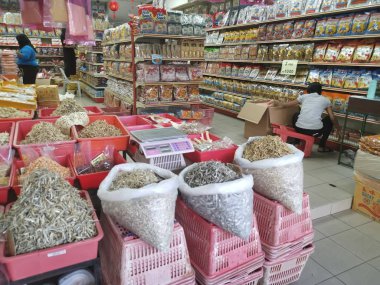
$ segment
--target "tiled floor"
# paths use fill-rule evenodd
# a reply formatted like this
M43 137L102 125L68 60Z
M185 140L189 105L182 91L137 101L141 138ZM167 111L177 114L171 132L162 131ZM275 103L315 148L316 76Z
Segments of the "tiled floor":
M300 280L293 285L380 285L380 223L375 222L365 216L350 210L355 185L352 170L341 166L337 165L337 153L320 154L314 151L312 157L304 160L304 181L305 189L310 195L315 236L314 241L315 251L307 263ZM215 113L212 132L222 137L227 135L239 145L247 140L243 137L244 122ZM84 105L94 105L89 99L84 97L79 101Z

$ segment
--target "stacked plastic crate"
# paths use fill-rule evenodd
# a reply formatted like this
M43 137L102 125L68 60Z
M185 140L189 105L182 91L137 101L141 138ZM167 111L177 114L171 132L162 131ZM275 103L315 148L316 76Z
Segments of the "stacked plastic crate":
M245 241L238 237L219 228L201 217L191 209L178 197L176 211L176 218L183 227L188 245L191 262L195 271L197 282L202 285L222 285L226 284L243 285L254 285L258 284L258 280L262 277L263 271L264 254L262 250L256 219L253 215L253 227L249 239Z
M302 213L299 215L286 208L278 202L266 198L255 192L254 197L254 210L258 223L258 228L261 239L263 251L265 252L264 275L260 282L261 285L283 285L290 284L298 280L307 261L314 248L312 244L314 234L313 233L312 222L310 208L309 197L307 193L303 193Z
M183 228L176 222L174 226L173 235L169 250L165 252L162 252L149 245L127 230L116 223L107 215L103 213L101 219L101 224L105 234L103 239L100 244L100 248L99 252L104 282L105 285L125 285L129 284L140 285L155 285L159 284L176 285L195 285L195 277L194 272L191 266Z

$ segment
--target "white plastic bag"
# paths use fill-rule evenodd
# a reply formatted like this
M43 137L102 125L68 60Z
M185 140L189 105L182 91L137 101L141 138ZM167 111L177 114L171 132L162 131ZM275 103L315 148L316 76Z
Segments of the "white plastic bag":
M248 239L252 228L253 214L253 179L251 175L244 175L239 179L222 183L215 183L192 188L185 182L184 178L187 172L193 169L198 164L192 164L183 170L179 175L179 190L183 199L187 205L204 218L225 230L244 239Z
M164 251L168 249L172 238L175 214L175 206L177 197L178 181L178 177L170 171L151 165L143 163L127 163L114 166L108 175L102 182L99 187L98 196L102 202L102 207L104 212L111 216L112 219L138 236L144 241L160 250ZM153 171L159 176L165 179L158 183L150 184L138 189L125 188L113 191L108 191L112 182L116 177L120 171L132 171L136 169L148 169Z
M288 147L294 152L279 158L272 158L251 162L243 157L243 153L245 148L248 143L261 137L250 137L246 143L240 146L235 153L234 162L238 165L242 167L244 173L253 175L255 185L253 189L262 195L270 199L276 200L283 204L284 206L298 214L302 214L303 182L303 166L302 161L304 153L293 146L288 144Z
M359 149L356 153L354 165L354 170L361 173L374 178L380 180L380 156L374 155L363 151Z

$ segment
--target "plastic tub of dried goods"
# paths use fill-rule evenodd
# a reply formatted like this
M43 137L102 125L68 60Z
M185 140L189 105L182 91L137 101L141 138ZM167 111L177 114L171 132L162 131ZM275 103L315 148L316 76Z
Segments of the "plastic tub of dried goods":
M102 110L104 115L109 115L124 116L128 115L127 112L123 111L120 107L102 107L101 110Z
M4 264L11 281L21 280L32 276L55 270L91 260L96 259L98 251L98 243L103 237L103 231L95 211L93 210L93 218L97 231L97 235L91 238L73 243L65 244L46 249L38 250L28 253L12 256L6 256L6 245L4 241L0 242L0 263ZM81 195L89 204L92 210L94 209L87 191L81 191ZM10 210L11 204L6 207L6 212Z
M12 170L11 185L12 189L14 190L17 196L20 195L21 190L22 186L20 180L19 182L20 169L26 166L23 160L14 160L14 163L12 164L13 172ZM75 173L71 163L70 162L70 155L67 155L63 156L59 156L54 158L54 160L62 166L69 168L71 173L70 177L66 178L65 180L69 182L72 185L74 185L75 179Z
M137 115L133 115L131 116L123 116L119 117L120 120L125 127L128 131L134 130L138 130L149 129L152 124L146 117L146 116Z
M35 111L33 110L20 110L26 112L30 115L26 117L12 118L0 118L0 122L15 122L28 120L32 120L34 117Z
M108 175L109 171L104 171L92 173L84 174L78 174L78 173L74 164L74 161L72 156L71 155L70 163L74 172L74 174L77 178L79 181L81 188L81 189L85 190L94 189L98 189L98 188L100 184L107 175ZM126 163L126 161L120 153L116 150L114 152L114 165L125 163ZM92 151L91 156L93 159L101 153L101 151Z
M15 123L13 122L7 121L9 122L1 121L0 122L0 133L1 133L5 132L9 134L9 141L7 144L0 146L0 156L7 158L12 147L14 137L15 129Z
M148 119L154 124L171 124L171 122L178 123L176 124L181 124L182 122L182 120L170 114L166 113L161 113L153 116L159 116L167 120L166 121L161 123L156 121L152 118L148 116L147 119Z
M226 163L232 163L234 158L235 152L237 148L237 144L236 146L235 144L230 147L225 149L212 150L206 151L202 151L196 150L193 152L184 154L184 157L193 162L200 162L212 160L220 161ZM212 134L208 135L212 141L218 141L221 139L220 138ZM191 140L202 137L201 136L201 135L196 134L198 135L193 134L188 136Z
M115 150L126 150L129 141L129 137L130 137L128 132L120 120L117 116L100 115L96 116L89 116L89 125L95 121L100 120L105 120L109 124L114 126L120 130L122 134L121 136L107 137L83 138L79 138L80 128L84 128L76 126L72 128L74 135L75 139L77 139L79 143L91 141L92 147L98 149L103 149L108 145L113 145Z
M20 142L25 139L26 135L30 132L33 126L41 122L48 122L54 124L57 119L37 119L35 120L25 121L21 121L16 123L15 133L13 142L13 146L17 151L20 157L22 157L24 153L24 148L31 148L39 152L43 149L47 147L54 148L52 154L56 156L63 156L74 153L75 145L76 141L75 137L73 133L70 134L70 140L59 142L54 142L39 144L26 144L24 145Z
M44 108L46 109L42 109L38 110L38 117L42 119L57 118L61 116L51 116L51 114L57 109L55 108ZM95 106L86 106L84 107L83 107L87 112L88 115L91 116L102 114L104 113L99 107Z
M11 185L11 180L13 173L13 166L11 166L7 172L8 172L6 176L7 177L9 177L9 179L6 185L0 186L0 204L6 205L5 204L7 203L8 199L9 189L10 191Z

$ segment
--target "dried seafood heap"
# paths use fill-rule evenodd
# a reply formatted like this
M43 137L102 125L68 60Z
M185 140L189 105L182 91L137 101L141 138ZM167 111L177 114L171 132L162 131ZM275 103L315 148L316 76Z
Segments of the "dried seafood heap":
M361 138L359 144L359 146L361 150L371 154L380 156L380 135L374 135L372 136L366 136Z
M71 173L69 168L60 165L60 164L53 160L47 157L42 156L35 160L26 167L25 173L22 174L19 178L20 182L26 179L31 173L37 170L44 169L46 169L52 172L59 174L63 179L71 177Z
M216 161L210 161L206 162L197 163L195 167L187 172L184 177L185 182L191 187L197 187L210 184L217 183L221 183L238 179L242 177L241 173L236 166Z
M58 108L57 108L52 112L51 116L58 116L67 115L72 113L81 112L87 112L85 108L78 104L75 99L67 99L62 101Z
M198 122L191 122L187 123L184 123L178 126L180 127L177 128L187 134L201 134L205 132L209 129L210 129L209 127Z
M26 137L22 142L21 140L21 144L28 144L47 143L52 142L65 141L70 140L70 137L63 134L62 133L54 124L47 122L41 122L39 123L34 125L31 130L26 136Z
M147 185L155 183L159 183L162 179L156 174L152 170L146 169L138 169L131 171L122 171L118 173L116 177L112 182L111 187L110 185L109 191L113 191L124 188L129 188L136 189L141 188Z
M9 133L7 132L1 132L0 135L0 144L1 146L6 145L9 143Z
M79 137L82 138L87 138L104 137L108 137L121 136L122 132L116 127L110 124L109 124L104 120L97 120L87 126L81 131L80 130Z
M8 230L8 237L13 237L16 255L30 252L41 249L50 248L62 244L75 242L91 238L97 234L95 223L92 217L92 210L86 200L82 199L79 194L78 190L74 188L57 174L44 170L39 170L30 174L23 185L23 190L17 201L13 205L9 212L5 214L0 223L1 226L0 231Z
M30 117L30 114L27 112L19 110L15 108L9 107L0 107L0 118L21 118Z
M282 141L280 137L276 136L265 136L247 143L243 153L243 158L244 158L250 161L256 161L271 158L279 158L294 152L289 148L287 144Z

